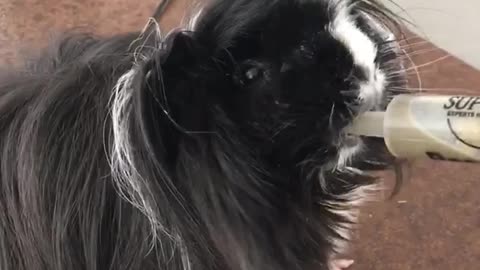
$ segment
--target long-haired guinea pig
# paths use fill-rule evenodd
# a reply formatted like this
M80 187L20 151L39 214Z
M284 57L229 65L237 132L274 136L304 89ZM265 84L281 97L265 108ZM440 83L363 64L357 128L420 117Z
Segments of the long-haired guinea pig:
M402 66L393 32L398 20L380 3L372 0L218 0L205 4L185 26L164 35L157 30L100 38L78 33L67 35L22 69L4 71L0 80L0 268L7 270L97 269L230 270L333 269L335 258L344 251L360 205L376 187L376 180L361 169L377 156L365 157L371 148L362 138L348 136L345 131L355 116L364 111L382 109L388 101L390 86L401 83Z

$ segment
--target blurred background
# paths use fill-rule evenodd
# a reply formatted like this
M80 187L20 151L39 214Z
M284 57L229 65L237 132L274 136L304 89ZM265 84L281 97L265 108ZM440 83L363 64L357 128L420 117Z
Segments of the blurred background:
M400 194L391 200L384 199L365 208L350 254L357 261L352 270L469 270L480 269L480 165L470 164L420 161L412 164L406 181ZM395 10L416 24L410 29L423 38L414 37L409 39L409 44L403 43L413 57L410 67L419 66L411 69L411 88L418 88L420 78L422 87L427 91L480 94L480 35L480 20L477 15L480 10L480 1L476 0L395 0L404 10L392 5ZM60 31L73 28L78 28L102 35L141 30L159 0L0 0L0 66L5 67L18 64L18 58L25 55L28 49L39 48ZM188 8L188 0L174 0L161 24L166 29L176 26ZM392 177L388 171L380 175L390 184Z

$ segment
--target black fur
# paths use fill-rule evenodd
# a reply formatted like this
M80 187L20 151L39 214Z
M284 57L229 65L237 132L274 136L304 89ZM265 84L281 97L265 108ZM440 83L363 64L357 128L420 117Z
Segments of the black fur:
M354 65L347 49L324 30L331 19L332 10L325 1L282 1L238 0L234 1L218 1L208 8L194 31L178 31L161 40L152 35L138 39L138 33L102 38L79 34L66 35L39 59L22 70L3 72L0 85L0 269L30 270L89 269L237 270L326 269L333 253L333 239L342 237L335 229L351 222L329 210L349 210L351 206L342 195L374 182L373 178L353 170L334 170L339 145L346 139L343 130L357 113L356 96L346 95L341 91L356 89L363 71ZM112 96L118 79L131 70L135 73L132 80L123 91L131 91L132 96L127 105L128 141L136 186L132 187L113 178L111 162L115 136L112 124ZM395 25L395 21L383 6L373 1L358 1L355 11L364 10L382 22ZM378 56L379 66L396 59L388 49ZM385 46L377 36L378 47Z

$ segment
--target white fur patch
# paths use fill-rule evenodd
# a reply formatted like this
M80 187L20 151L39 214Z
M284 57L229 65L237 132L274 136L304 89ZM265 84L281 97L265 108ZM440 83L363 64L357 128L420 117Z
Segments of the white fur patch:
M186 24L186 29L190 31L194 31L195 30L199 20L201 17L203 13L203 8L199 8L196 12L196 13L191 16Z
M144 179L138 169L134 157L134 146L131 141L130 126L133 109L133 100L135 93L132 83L139 72L142 62L150 58L158 49L162 49L164 39L168 37L174 30L163 36L158 23L152 18L136 40L132 42L129 49L134 51L132 68L120 77L114 87L110 101L110 120L112 124L111 139L110 152L108 154L112 177L117 189L118 195L131 204L144 214L151 226L152 248L157 246L166 261L170 260L175 253L179 252L184 270L191 270L192 266L188 249L180 233L173 228L165 226L164 222L156 209L155 200L151 191L149 179ZM146 46L146 40L152 38L155 42L154 48ZM194 17L189 26L194 27L199 17ZM145 31L153 26L155 31ZM168 112L164 111L167 116Z
M349 6L349 1L337 0L331 1L335 5L334 18L328 28L334 38L341 42L350 52L354 60L354 64L365 71L368 77L367 81L360 83L359 99L362 105L362 110L367 111L376 108L379 104L383 95L386 82L386 76L376 65L375 60L378 50L377 46L368 35L356 26L354 18L350 13L351 6ZM380 27L378 23L375 27ZM381 32L386 35L386 32ZM366 18L370 20L371 18Z
M361 152L363 148L363 144L360 142L352 146L345 146L339 149L338 158L336 166L337 170L343 168L348 165L353 157L357 154Z
M152 248L158 246L162 254L168 261L175 252L179 250L184 270L191 270L191 263L187 248L180 234L172 231L163 224L161 219L158 215L154 207L153 196L150 192L149 182L148 179L144 179L137 169L134 158L133 152L134 147L131 143L129 123L133 108L132 107L134 92L132 86L132 82L137 74L139 66L135 65L119 79L113 90L111 101L112 140L111 151L109 157L112 177L117 187L118 194L125 200L141 211L149 221L151 227L152 241ZM169 239L170 245L164 246L164 238L161 238L159 234Z
M337 224L330 228L334 230L338 237L334 237L330 240L333 245L334 254L341 254L346 252L351 235L351 231L356 223L357 223L360 212L359 207L375 198L374 194L381 190L381 186L376 184L373 185L361 186L346 194L340 195L337 198L346 202L330 201L324 203L328 211L345 219L348 222ZM346 170L350 170L357 171L354 168L346 167Z
M130 116L132 113L132 101L134 93L132 83L139 70L138 63L147 59L158 48L153 48L145 47L147 40L153 38L160 49L162 38L162 34L159 25L154 19L150 19L137 39L130 44L129 49L134 51L133 55L134 59L131 69L119 78L113 90L110 102L111 110L110 114L112 123L112 143L110 157L110 163L112 176L118 188L118 194L143 213L149 220L152 227L152 233L154 240L157 236L157 232L161 232L166 235L173 237L164 227L161 223L155 211L149 198L151 196L148 182L141 176L136 167L133 156L133 147L130 140ZM147 56L144 49L149 48ZM152 27L154 31L146 31Z
M182 25L185 30L190 31L195 31L198 23L203 14L205 9L212 4L212 0L203 0L201 1L195 0L190 2L187 9L185 9L185 13L184 13L181 25Z
M133 93L131 85L137 71L135 67L121 76L116 85L113 92L111 106L112 136L112 151L110 154L110 161L112 176L118 187L119 194L126 200L142 212L149 219L152 226L152 233L155 235L158 230L165 231L163 227L158 220L154 211L145 193L149 191L144 187L148 186L145 180L140 175L136 168L133 158L132 151L132 146L130 142L129 129L129 119L132 109L131 105Z
M331 0L330 5L333 9L334 14L333 19L328 28L333 37L343 44L349 51L352 55L354 64L365 71L367 75L367 79L359 84L359 94L358 98L361 105L360 111L366 111L374 109L380 106L387 82L387 78L384 72L378 68L375 62L378 52L377 46L371 38L360 29L356 25L353 17L350 13L352 7L350 1L340 0ZM343 218L348 222L337 224L331 228L336 232L337 236L332 238L333 250L332 259L338 254L344 253L346 251L350 237L350 232L358 218L359 212L358 208L368 200L374 198L372 193L379 190L379 186L375 185L359 187L346 194L338 195L339 202L334 200L325 203L325 205L330 212ZM363 144L359 144L340 147L339 151L336 169L348 171L349 170L359 173L361 172L348 166L352 158L362 150ZM379 32L385 35L385 39L390 38L386 32ZM382 27L378 23L373 27ZM366 19L373 20L371 17Z
M354 17L350 13L352 7L350 1L340 0L331 0L330 5L333 9L334 15L333 19L328 28L333 37L343 44L347 48L351 54L355 65L365 71L367 75L367 81L360 82L359 89L358 100L361 105L360 112L367 111L378 108L381 104L387 82L387 78L384 72L377 67L375 61L378 51L377 46L371 38L355 25ZM338 162L337 167L342 167L348 165L350 159L361 151L361 145L350 146L339 149ZM387 38L388 32L383 27L381 33ZM382 27L377 21L374 27ZM367 20L373 20L370 16Z
M374 61L377 53L377 49L375 43L364 33L356 26L351 15L349 14L349 10L347 7L343 7L337 14L330 26L330 30L332 34L336 39L344 44L349 50L353 57L355 64L370 71L375 69Z

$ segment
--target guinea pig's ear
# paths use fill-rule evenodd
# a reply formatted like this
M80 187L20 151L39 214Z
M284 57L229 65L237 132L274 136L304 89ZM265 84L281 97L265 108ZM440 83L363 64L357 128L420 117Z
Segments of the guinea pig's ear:
M181 69L186 67L194 61L196 54L196 48L195 41L189 33L183 32L179 32L170 37L171 39L166 41L167 45L166 52L163 56L162 63L162 66L172 68L176 67Z
M193 119L198 116L206 103L201 91L197 91L197 86L191 75L194 73L193 68L198 58L198 48L192 36L187 33L179 32L173 34L167 38L166 46L150 59L145 64L142 71L143 77L142 87L143 91L139 91L141 105L144 110L142 114L151 116L150 122L157 124L162 121L167 126L183 132L188 131L195 131L204 129L203 122Z

